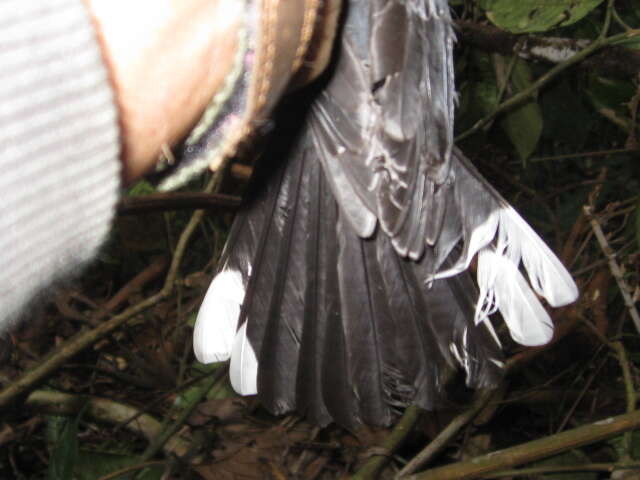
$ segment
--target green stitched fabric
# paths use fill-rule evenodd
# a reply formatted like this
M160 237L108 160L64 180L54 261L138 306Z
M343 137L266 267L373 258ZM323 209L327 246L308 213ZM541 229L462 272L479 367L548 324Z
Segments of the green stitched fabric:
M252 2L247 0L245 21L238 33L238 47L232 70L226 78L223 88L215 95L198 123L188 137L179 156L180 162L159 184L159 189L165 191L179 188L205 171L213 161L221 155L224 144L224 140L230 133L235 122L241 118L246 106L254 48L253 38L256 10ZM159 166L160 169L166 169L172 166L165 163Z

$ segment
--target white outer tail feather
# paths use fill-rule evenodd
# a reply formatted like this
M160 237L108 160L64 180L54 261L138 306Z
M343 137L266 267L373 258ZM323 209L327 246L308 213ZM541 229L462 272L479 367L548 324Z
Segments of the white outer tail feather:
M514 253L509 256L517 266L521 258L533 289L547 300L552 307L560 307L574 302L578 296L578 290L576 285L569 273L556 256L549 248L510 205L500 210L500 227L497 246L499 252L503 248Z
M245 291L241 273L235 270L228 269L221 272L214 278L207 292L199 311L195 325L193 343L195 356L201 363L210 363L226 361L230 358L239 320L241 306L244 299Z
M526 346L535 346L545 344L553 337L553 324L547 312L518 270L516 265L504 256L497 253L489 247L479 251L477 272L480 294L476 310L476 322L482 321L497 309L500 310L514 340L519 343Z
M246 335L247 320L238 330L238 323L245 294L245 286L240 271L225 268L214 278L206 294L197 317L194 332L194 350L196 358L203 363L212 363L225 361L230 359L230 380L235 391L242 395L251 395L257 393L257 376L258 362L254 351L250 344Z
M565 268L549 248L511 206L504 202L502 208L490 214L486 221L475 228L467 241L468 247L462 257L450 268L436 273L435 279L447 278L467 269L474 255L478 254L478 267L477 278L480 291L475 317L476 323L486 320L490 314L500 309L515 341L527 346L540 345L550 341L553 331L553 326L548 314L518 270L521 260L531 284L537 294L544 297L552 307L564 306L576 300L578 296L577 286ZM519 307L517 302L524 302Z
M231 384L235 391L241 395L252 395L257 394L257 380L258 362L254 351L247 338L246 331L248 318L236 333L233 345L230 364L230 378Z

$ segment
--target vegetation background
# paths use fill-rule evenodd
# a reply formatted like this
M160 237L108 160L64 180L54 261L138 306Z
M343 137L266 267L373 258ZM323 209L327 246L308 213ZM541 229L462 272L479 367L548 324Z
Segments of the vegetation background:
M552 313L558 330L551 346L524 350L505 339L508 372L501 387L491 392L471 392L453 387L447 409L426 414L410 407L394 429L344 430L335 426L320 430L297 417L273 418L250 398L238 398L227 384L226 365L203 366L194 360L191 348L192 325L251 169L249 160L241 159L179 193L158 194L147 180L133 187L123 200L110 245L83 276L55 290L51 302L30 313L28 321L0 341L0 479L145 479L358 478L519 478L569 479L640 478L640 412L636 410L640 360L638 301L640 228L638 119L640 100L640 1L628 0L451 0L458 36L456 67L459 102L456 120L458 145L550 244L576 277L582 296L576 304Z

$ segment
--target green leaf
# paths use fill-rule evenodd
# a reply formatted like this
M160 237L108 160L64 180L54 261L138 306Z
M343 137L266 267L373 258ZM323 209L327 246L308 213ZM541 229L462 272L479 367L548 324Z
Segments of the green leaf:
M587 91L588 97L597 109L606 108L624 114L628 114L628 108L626 104L631 100L637 89L628 81L613 79L595 75L589 77L589 83Z
M628 38L619 40L615 42L612 43L615 45L625 47L630 49L639 50L640 48L640 35L634 35L636 36L631 36Z
M543 118L541 110L536 99L529 101L510 111L503 116L500 122L501 126L518 152L521 159L526 160L535 150L541 135L543 127ZM532 82L532 77L531 72L527 64L522 61L517 61L513 69L510 81L512 89L512 94L516 94L524 90L530 86Z
M469 125L463 126L463 130L470 127L476 121L485 115L494 111L498 102L498 92L495 75L493 69L491 58L488 54L478 51L474 51L469 57L469 64L467 68L470 72L465 78L473 78L464 82L460 87L461 96L456 118L461 117L461 122L456 121L456 126L460 128L465 122Z
M152 184L145 180L140 180L128 189L126 195L131 196L136 196L147 195L157 192L156 188Z
M481 0L480 5L485 11L490 21L500 28L514 33L543 32L551 29L570 25L580 20L600 4L604 0Z
M633 122L629 115L629 110L627 104L632 98L635 93L635 88L628 82L591 75L587 95L589 99L597 111L613 123L619 126L626 132L630 132L633 127Z
M475 83L475 94L477 103L481 106L482 111L484 115L491 113L498 107L498 91L497 82L490 56L485 54L477 54L474 59L475 64L480 74L478 79Z
M72 473L78 458L78 440L77 440L79 416L73 419L57 416L48 417L47 434L50 446L50 452L48 478L50 480L68 480L72 478Z
M542 118L539 106L535 103L530 102L523 105L512 112L506 115L504 119L500 122L502 127L507 134L522 160L527 160L535 150L542 130Z
M464 97L458 116L467 116L467 122L474 122L482 116L493 113L499 104L499 91L492 57L484 53L474 52L472 57L473 81L463 87ZM517 151L521 159L526 160L535 150L542 132L543 122L542 112L535 98L525 103L501 116L500 125ZM513 95L529 87L532 82L532 74L528 66L524 61L518 60L511 72L509 93ZM504 65L509 65L511 57L504 57L497 55Z

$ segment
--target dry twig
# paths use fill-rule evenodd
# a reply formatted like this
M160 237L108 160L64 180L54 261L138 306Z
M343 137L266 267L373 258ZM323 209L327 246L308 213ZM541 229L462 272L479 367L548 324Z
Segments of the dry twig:
M432 441L399 472L396 478L402 478L413 473L423 466L444 448L459 431L476 417L483 408L487 405L495 390L479 390L476 394L475 399L467 409L456 417L440 432L436 438Z
M415 406L411 406L406 409L404 414L391 433L386 439L381 449L387 454L383 455L374 455L352 478L352 480L365 480L374 478L385 465L390 457L402 444L413 428L420 414L420 409Z
M70 338L47 356L35 367L20 376L0 391L0 409L6 408L28 393L69 360L83 350L122 326L129 320L168 297L173 291L180 265L185 253L188 243L204 215L204 210L196 210L187 225L184 229L177 244L173 258L162 289L154 295L130 307L123 312L113 317L91 330L82 331ZM215 175L203 190L208 193L214 190L220 181L219 176Z
M150 441L158 437L162 431L162 424L152 416L145 413L139 414L138 408L108 399L85 396L81 396L46 390L36 390L29 395L25 403L28 407L38 411L56 415L76 415L82 411L94 420L110 424L118 424L136 415L136 420L127 424L127 429L132 432L141 435ZM164 453L179 456L184 455L190 447L190 443L179 436L175 436L163 445Z
M545 458L585 445L600 441L640 427L640 410L635 412L601 420L597 422L543 438L478 457L471 460L429 470L405 478L405 480L462 480L478 478L489 476L493 472Z
M632 295L633 291L625 281L622 269L616 260L616 254L610 246L599 222L593 211L593 205L587 205L583 207L585 214L589 219L594 234L605 256L608 260L610 270L617 283L625 304L637 330L640 334L640 316L635 306Z

